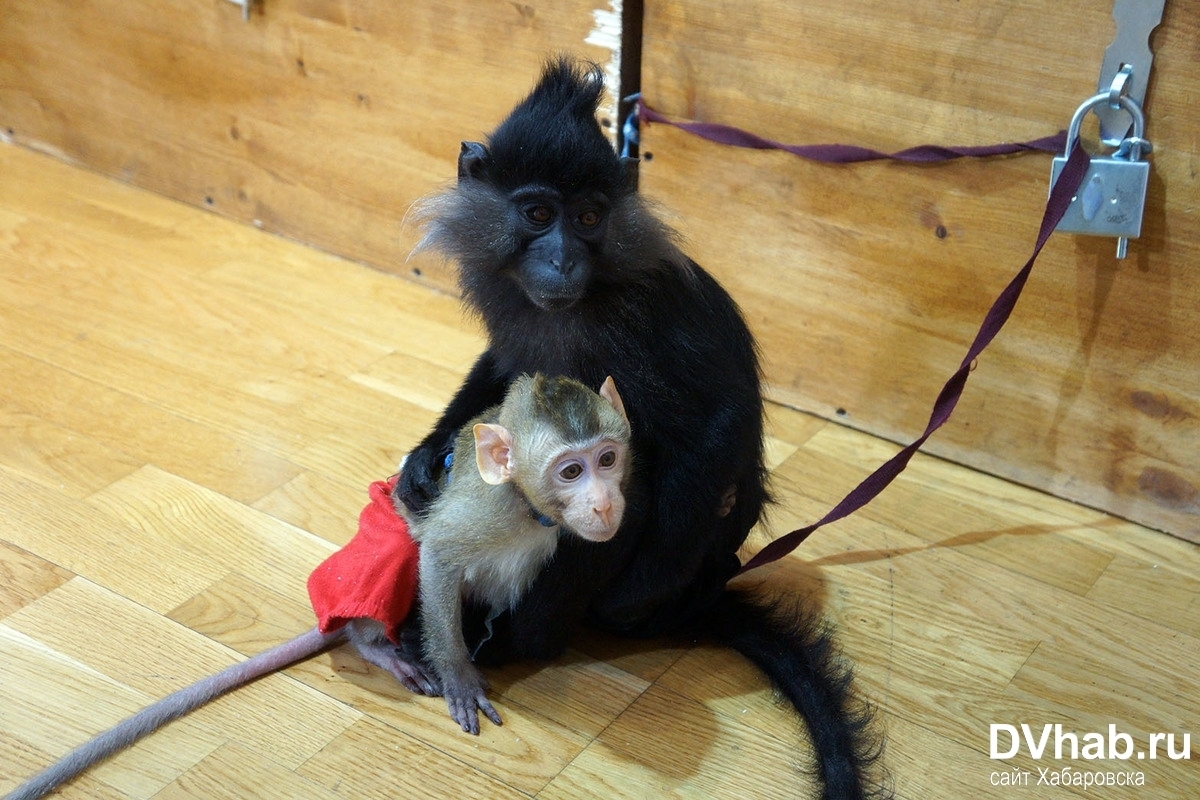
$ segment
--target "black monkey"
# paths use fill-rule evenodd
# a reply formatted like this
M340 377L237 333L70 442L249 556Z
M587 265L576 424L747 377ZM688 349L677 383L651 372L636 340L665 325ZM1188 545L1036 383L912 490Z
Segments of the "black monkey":
M825 798L860 798L877 790L866 774L879 749L868 732L868 716L851 700L849 670L838 657L828 630L808 616L779 614L725 587L739 567L737 551L769 501L763 457L763 408L757 347L734 301L712 277L677 248L673 233L647 210L635 189L635 161L618 158L594 117L604 84L599 68L557 59L548 63L538 84L484 143L462 143L456 188L425 203L426 233L421 246L436 248L457 261L464 300L485 323L489 343L431 433L409 455L396 494L409 509L420 514L437 492L438 478L459 427L502 399L508 384L524 372L565 375L595 386L611 374L626 400L636 456L624 521L614 541L601 546L565 538L553 560L517 607L494 624L479 654L483 660L555 657L565 648L569 633L581 622L629 636L675 635L712 637L737 649L764 670L804 717L813 740Z

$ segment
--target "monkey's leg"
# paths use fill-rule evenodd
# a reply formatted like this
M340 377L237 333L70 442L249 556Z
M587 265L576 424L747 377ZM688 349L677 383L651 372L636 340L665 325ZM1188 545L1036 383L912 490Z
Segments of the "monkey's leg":
M416 659L407 659L401 656L401 650L389 641L365 640L360 641L352 636L351 640L356 650L363 659L393 675L405 688L414 693L432 697L442 695L442 686L436 675Z
M377 621L369 618L358 618L350 621L346 626L349 641L363 659L389 673L411 692L431 697L442 695L441 684L434 671L425 665L419 642L420 632L407 624L402 631L399 646L389 640L383 625Z

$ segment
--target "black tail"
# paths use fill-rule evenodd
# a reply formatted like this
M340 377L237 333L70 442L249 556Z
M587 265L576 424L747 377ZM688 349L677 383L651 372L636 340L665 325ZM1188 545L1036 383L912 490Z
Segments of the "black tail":
M740 652L760 668L795 707L806 723L816 755L816 773L823 787L821 800L860 800L889 797L891 793L874 771L882 751L882 740L872 731L870 708L851 696L852 670L841 656L828 625L801 608L764 607L733 591L726 591L714 606L710 631L718 640Z

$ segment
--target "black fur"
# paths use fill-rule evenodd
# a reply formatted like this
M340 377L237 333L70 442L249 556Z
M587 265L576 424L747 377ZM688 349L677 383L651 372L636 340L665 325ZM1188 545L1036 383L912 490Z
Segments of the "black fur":
M852 671L836 647L831 628L805 610L799 603L780 603L768 609L737 593L728 590L711 610L707 631L745 656L766 673L783 696L800 712L818 757L815 770L822 786L822 800L841 800L845 798L888 798L891 790L880 782L870 782L863 771L877 762L882 754L882 741L873 734L871 709L852 695Z
M487 139L491 156L480 179L507 192L530 184L544 182L570 192L585 188L597 188L612 196L623 188L625 172L595 171L595 166L619 161L594 118L604 87L602 71L595 67L584 69L564 58L548 65L535 91Z
M673 234L642 206L626 164L615 154L594 118L602 87L600 72L560 60L549 63L537 87L489 137L488 145L464 144L458 188L427 203L424 246L435 247L458 260L465 302L480 315L488 330L488 345L430 435L410 454L397 493L416 512L437 492L437 478L455 430L484 409L499 402L508 383L523 373L564 374L595 388L610 374L619 388L631 422L635 463L624 523L612 542L596 545L568 537L515 612L498 620L480 655L485 660L559 655L571 631L582 621L629 636L707 634L734 647L760 665L809 723L828 799L866 797L864 772L872 758L862 717L849 711L849 674L832 655L830 638L822 629L784 626L766 609L731 595L724 586L740 566L737 551L769 501L763 457L763 407L756 345L736 305L715 279L676 249ZM586 238L585 290L559 307L530 299L526 273L549 274L541 244L513 208L526 187L534 187L559 209L601 208L603 236ZM736 491L732 512L718 513L731 487Z

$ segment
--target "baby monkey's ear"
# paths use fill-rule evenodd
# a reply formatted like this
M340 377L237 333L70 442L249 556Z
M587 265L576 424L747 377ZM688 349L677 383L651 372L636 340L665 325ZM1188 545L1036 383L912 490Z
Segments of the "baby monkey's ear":
M512 437L507 429L497 424L478 423L473 428L477 466L481 477L486 484L495 485L506 483L512 479L513 467Z

